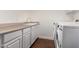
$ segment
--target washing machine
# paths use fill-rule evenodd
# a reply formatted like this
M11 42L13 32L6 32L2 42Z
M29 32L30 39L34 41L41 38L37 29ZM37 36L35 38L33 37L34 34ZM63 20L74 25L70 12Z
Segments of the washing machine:
M57 43L58 47L61 48L79 48L79 23L73 22L59 22L57 28L56 35L56 39L54 39L58 41L56 42L54 43Z

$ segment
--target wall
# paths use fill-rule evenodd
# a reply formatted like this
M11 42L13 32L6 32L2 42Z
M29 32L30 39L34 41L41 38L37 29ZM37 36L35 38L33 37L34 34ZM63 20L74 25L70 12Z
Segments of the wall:
M29 20L31 16L31 14L29 10L21 10L23 11L19 11L17 17L17 22L25 22Z
M77 18L79 21L79 11L78 10L73 14L73 18L75 19L72 20L76 20Z
M16 20L16 15L15 11L7 11L9 10L5 11L6 10L2 11L4 10L0 10L0 23L11 22L15 22Z
M71 21L76 21L74 20L79 19L79 10L68 10L70 11L66 11L68 16L73 20Z
M37 21L36 20L40 22L40 25L38 30L39 34L39 36L43 38L47 38L51 39L52 38L53 28L53 22L56 21L72 21L68 16L67 14L66 16L66 12L62 10L63 11L58 11L60 10L56 11L55 10L51 11L51 10L47 11L43 10L43 11L38 10L40 11L31 11L31 17L33 21Z
M18 10L0 10L0 23L8 23L12 22L10 23L15 22L22 22L26 20L29 16L29 11L25 11L24 9L24 11Z

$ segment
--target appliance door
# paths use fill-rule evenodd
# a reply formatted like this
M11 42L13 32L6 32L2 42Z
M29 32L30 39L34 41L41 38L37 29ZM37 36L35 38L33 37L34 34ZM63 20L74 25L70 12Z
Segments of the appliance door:
M57 31L58 37L57 41L58 43L58 47L61 48L62 48L62 42L63 36L63 32L62 28L58 28Z
M55 23L53 23L53 37L55 45L56 48L60 48L58 46L58 41L57 43L58 39L58 36L57 31L58 25Z
M53 38L55 41L56 37L57 26L54 22L53 25Z
M73 26L68 26L70 27L64 27L63 38L62 43L62 47L65 48L79 48L79 27L77 26L71 27Z

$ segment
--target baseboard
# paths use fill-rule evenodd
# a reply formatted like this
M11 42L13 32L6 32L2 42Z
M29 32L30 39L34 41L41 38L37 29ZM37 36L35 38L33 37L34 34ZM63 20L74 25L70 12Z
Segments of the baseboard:
M52 40L54 39L51 37L39 36L39 38L43 39L47 39Z

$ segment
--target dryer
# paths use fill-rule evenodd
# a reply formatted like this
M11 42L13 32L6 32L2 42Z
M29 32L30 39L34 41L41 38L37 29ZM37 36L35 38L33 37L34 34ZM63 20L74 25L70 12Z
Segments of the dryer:
M54 39L55 43L55 46L61 48L79 48L79 23L71 22L59 22L57 23L56 36L55 34L56 38Z

